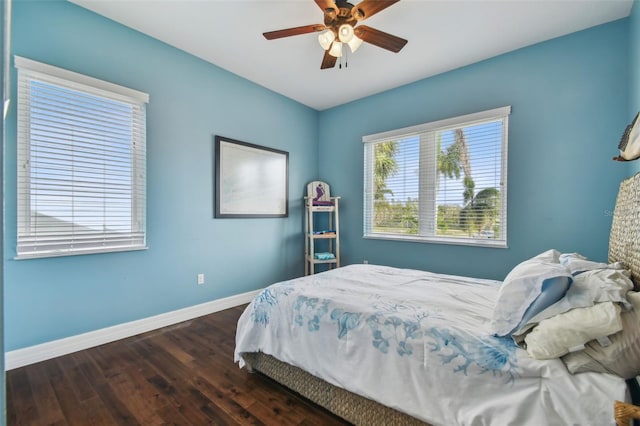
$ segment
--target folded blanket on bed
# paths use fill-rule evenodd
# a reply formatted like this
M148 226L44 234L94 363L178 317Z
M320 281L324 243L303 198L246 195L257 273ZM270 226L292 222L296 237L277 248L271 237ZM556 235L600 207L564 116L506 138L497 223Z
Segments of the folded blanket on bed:
M315 253L314 255L314 259L321 260L326 260L335 259L335 255L332 253L325 252L321 252L319 253Z

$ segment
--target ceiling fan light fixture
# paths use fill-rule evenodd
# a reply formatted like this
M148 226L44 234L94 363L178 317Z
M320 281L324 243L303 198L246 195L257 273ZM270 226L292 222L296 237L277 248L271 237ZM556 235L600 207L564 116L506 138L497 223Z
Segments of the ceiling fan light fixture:
M342 56L342 43L338 41L334 41L329 52L330 55L335 57L338 58Z
M323 23L299 26L272 31L263 32L264 39L271 40L313 33L317 36L319 43L324 50L320 69L326 69L336 67L337 58L342 58L344 53L345 59L340 60L339 67L347 67L347 61L346 57L349 53L346 46L347 44L352 53L357 51L363 42L397 53L407 44L407 40L362 24L363 20L368 19L399 1L400 0L358 0L356 5L352 4L352 0L314 0L315 4L323 11L324 18Z
M352 53L356 51L362 44L363 42L363 40L355 35L354 35L351 40L347 43L350 48Z
M318 39L319 43L322 47L324 50L328 50L331 46L332 44L335 39L335 35L332 30L328 30L318 35Z
M349 24L344 24L339 27L338 32L338 36L340 41L344 43L349 43L352 39L354 36L354 28Z

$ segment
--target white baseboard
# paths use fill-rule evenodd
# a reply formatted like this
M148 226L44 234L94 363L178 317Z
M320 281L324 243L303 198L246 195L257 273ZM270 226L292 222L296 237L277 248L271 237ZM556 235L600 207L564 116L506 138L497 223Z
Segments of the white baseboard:
M104 344L168 326L250 302L261 290L257 290L220 299L146 318L101 329L61 339L11 351L5 353L5 369L10 370Z

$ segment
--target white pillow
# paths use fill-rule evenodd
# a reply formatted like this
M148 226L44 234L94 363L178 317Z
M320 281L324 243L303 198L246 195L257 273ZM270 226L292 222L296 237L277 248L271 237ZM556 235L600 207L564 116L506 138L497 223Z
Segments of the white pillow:
M493 333L498 336L505 336L510 334L513 330L518 329L526 313L529 319L558 300L563 297L573 278L566 268L559 263L559 252L555 250L549 250L519 264L507 275L500 288L493 312L490 326ZM533 303L541 296L544 303ZM532 305L536 308L536 313L529 310ZM554 297L545 297L550 294Z
M599 269L587 271L574 276L572 285L561 299L538 313L512 333L517 343L520 339L518 337L523 335L534 326L544 320L569 311L572 309L592 306L597 303L606 302L619 302L625 310L629 310L631 306L627 299L627 292L633 289L633 283L630 278L630 271L623 269L612 269L615 264L611 264L611 269Z
M561 358L568 370L573 374L590 371L615 374L625 379L632 379L640 374L640 292L628 292L628 298L634 309L621 314L623 330L610 337L611 345L603 347L596 341L588 342L584 351L570 353Z
M605 302L589 307L573 309L567 312L542 321L525 337L526 349L531 357L537 359L550 359L560 357L570 352L572 348L578 347L592 340L608 336L618 332L622 330L621 309L618 304L611 302Z
M589 260L584 256L577 253L564 253L559 255L559 262L569 270L573 276L586 271L590 271L598 269L623 269L622 263L618 262L612 263L610 264L592 261Z

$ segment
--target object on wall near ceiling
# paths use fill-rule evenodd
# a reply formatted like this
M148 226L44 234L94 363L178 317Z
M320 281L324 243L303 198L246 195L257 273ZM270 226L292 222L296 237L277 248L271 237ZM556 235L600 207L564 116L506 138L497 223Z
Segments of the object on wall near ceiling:
M397 53L406 45L407 40L384 32L365 25L356 26L362 21L398 2L400 0L364 0L355 6L345 0L313 0L324 11L324 24L314 24L263 33L264 37L268 40L316 32L321 32L318 37L319 42L325 53L321 65L321 69L334 68L337 58L341 58L345 49L344 44L348 45L351 52L355 52L364 41L390 51Z
M640 119L639 121L640 111L635 117L631 124L626 127L618 146L620 152L620 156L613 157L613 160L620 161L631 161L640 158Z

